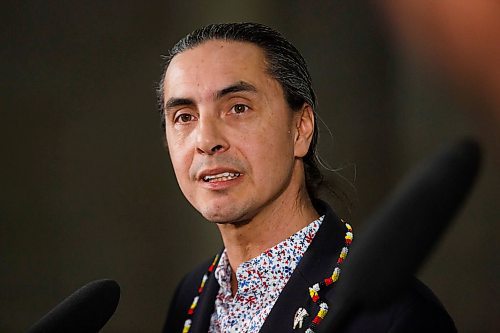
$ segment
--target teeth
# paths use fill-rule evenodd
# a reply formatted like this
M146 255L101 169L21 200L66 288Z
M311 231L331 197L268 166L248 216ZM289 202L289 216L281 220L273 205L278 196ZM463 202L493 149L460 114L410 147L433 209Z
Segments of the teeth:
M240 173L237 173L225 172L215 175L208 175L203 177L203 180L206 182L225 181L229 180L234 179L240 176Z

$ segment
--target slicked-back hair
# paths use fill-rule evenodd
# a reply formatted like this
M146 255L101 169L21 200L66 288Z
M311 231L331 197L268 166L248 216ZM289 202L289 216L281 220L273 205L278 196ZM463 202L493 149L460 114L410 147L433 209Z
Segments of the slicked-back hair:
M192 32L180 40L174 45L165 58L166 61L157 92L163 132L165 132L164 97L163 89L165 73L172 59L177 55L210 40L221 40L253 43L264 51L268 74L279 82L284 92L285 98L290 109L294 111L300 111L305 103L309 104L312 108L314 113L314 132L308 152L303 158L305 170L306 186L309 196L313 199L317 199L319 187L323 184L323 177L318 168L318 161L316 150L318 135L318 128L316 110L316 97L312 85L312 81L305 60L296 48L278 32L267 26L256 23L222 23L208 25Z

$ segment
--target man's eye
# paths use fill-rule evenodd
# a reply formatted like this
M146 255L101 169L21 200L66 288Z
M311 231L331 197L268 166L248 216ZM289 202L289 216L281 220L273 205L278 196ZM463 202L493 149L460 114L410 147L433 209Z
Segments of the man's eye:
M194 120L194 116L193 115L184 113L185 114L181 114L176 117L175 120L176 123L186 123L191 121Z
M249 107L243 104L235 104L232 109L235 113L239 114L240 113L246 112L249 108Z

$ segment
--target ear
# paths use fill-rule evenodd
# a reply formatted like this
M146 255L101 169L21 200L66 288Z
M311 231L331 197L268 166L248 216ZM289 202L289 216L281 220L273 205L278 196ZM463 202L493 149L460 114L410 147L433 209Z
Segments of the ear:
M312 108L309 104L305 103L304 104L299 112L298 110L295 115L295 124L296 130L295 135L294 152L295 156L300 158L305 156L309 149L314 132L315 125L314 112Z

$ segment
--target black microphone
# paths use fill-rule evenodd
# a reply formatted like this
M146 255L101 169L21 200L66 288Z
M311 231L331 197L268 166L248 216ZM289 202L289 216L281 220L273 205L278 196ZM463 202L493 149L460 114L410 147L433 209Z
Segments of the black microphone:
M119 301L120 295L120 288L116 281L107 279L92 281L76 291L64 300L32 326L27 333L66 333L70 332L81 333L94 333L99 331L106 323L115 311Z
M365 224L366 228L360 236L354 239L341 272L340 278L334 291L335 304L320 327L319 332L327 333L338 327L353 308L359 306L376 307L388 301L403 291L461 206L471 188L477 175L480 163L480 147L474 140L465 139L457 144L443 148L436 154L422 163L401 183L384 204Z

